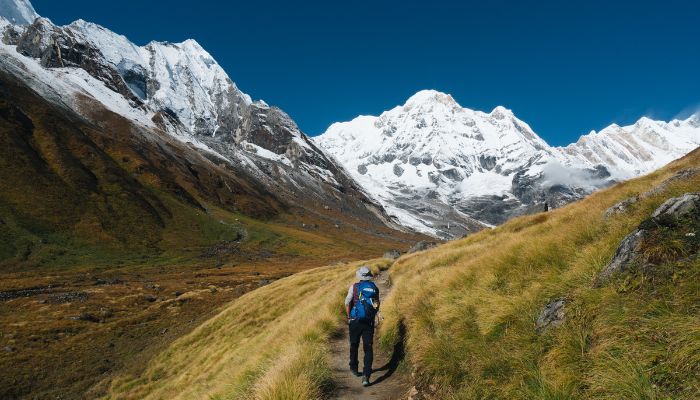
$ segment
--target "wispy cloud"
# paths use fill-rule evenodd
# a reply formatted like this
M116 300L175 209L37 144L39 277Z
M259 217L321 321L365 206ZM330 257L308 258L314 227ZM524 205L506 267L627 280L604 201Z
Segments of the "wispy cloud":
M687 107L686 107L677 114L674 118L675 119L683 120L688 118L694 115L700 116L700 102Z
M580 187L589 187L594 188L603 186L607 183L607 179L596 176L594 172L589 170L565 166L555 161L553 161L546 164L543 169L543 175L545 188L557 185Z

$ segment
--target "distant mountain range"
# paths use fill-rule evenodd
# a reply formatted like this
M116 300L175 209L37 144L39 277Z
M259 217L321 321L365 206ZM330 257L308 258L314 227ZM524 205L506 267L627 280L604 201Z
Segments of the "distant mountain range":
M429 234L447 238L459 236L487 226L499 224L513 216L542 210L545 202L554 207L576 200L598 188L652 171L700 146L700 120L695 116L681 121L661 122L643 118L633 125L624 127L613 125L581 137L577 142L563 148L550 146L509 110L500 106L488 113L461 107L450 95L431 90L423 90L409 98L407 102L377 116L360 116L351 121L332 124L325 133L315 138L320 147L332 154L368 192L404 225Z
M352 121L333 124L322 136L312 139L305 135L287 114L242 92L213 58L193 39L181 43L151 42L142 47L101 26L81 20L60 27L39 16L27 0L0 0L0 73L29 87L46 101L108 131L112 126L108 115L117 115L130 123L129 135L178 142L185 153L194 152L243 181L239 186L262 192L260 204L269 204L268 194L275 199L274 209L296 209L338 222L343 219L370 233L387 226L397 230L406 228L443 238L453 238L500 223L513 216L540 210L545 201L555 207L580 198L597 188L654 170L700 145L700 123L696 117L683 121L659 122L643 119L629 128L614 126L582 137L578 142L563 148L550 147L528 125L501 106L488 113L463 108L449 95L434 91L420 91L404 104L376 117L361 116ZM209 195L231 184L221 181L215 189L179 190L193 199L201 198L203 190ZM202 174L193 167L183 171L192 179L202 181ZM167 153L163 144L156 147Z

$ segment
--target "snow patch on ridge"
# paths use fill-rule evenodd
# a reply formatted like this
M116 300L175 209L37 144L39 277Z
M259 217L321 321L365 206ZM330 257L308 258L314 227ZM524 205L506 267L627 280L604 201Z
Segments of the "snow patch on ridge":
M35 19L39 17L32 5L28 0L0 0L0 16L6 18L11 23L18 25L27 25L32 23Z

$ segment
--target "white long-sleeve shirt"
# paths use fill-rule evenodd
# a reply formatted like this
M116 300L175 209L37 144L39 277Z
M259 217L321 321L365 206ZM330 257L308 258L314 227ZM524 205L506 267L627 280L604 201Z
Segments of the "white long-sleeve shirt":
M346 296L345 301L344 303L346 307L350 306L351 303L353 299L353 294L354 284L349 287L348 292Z

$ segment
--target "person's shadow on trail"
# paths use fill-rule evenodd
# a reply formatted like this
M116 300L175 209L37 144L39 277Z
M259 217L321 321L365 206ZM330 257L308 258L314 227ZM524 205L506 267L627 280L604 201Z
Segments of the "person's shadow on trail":
M394 346L390 360L384 365L378 368L372 370L373 373L387 371L382 375L380 376L371 383L372 386L378 384L387 379L395 372L399 364L403 360L405 353L404 345L406 329L403 323L399 323L398 339Z

